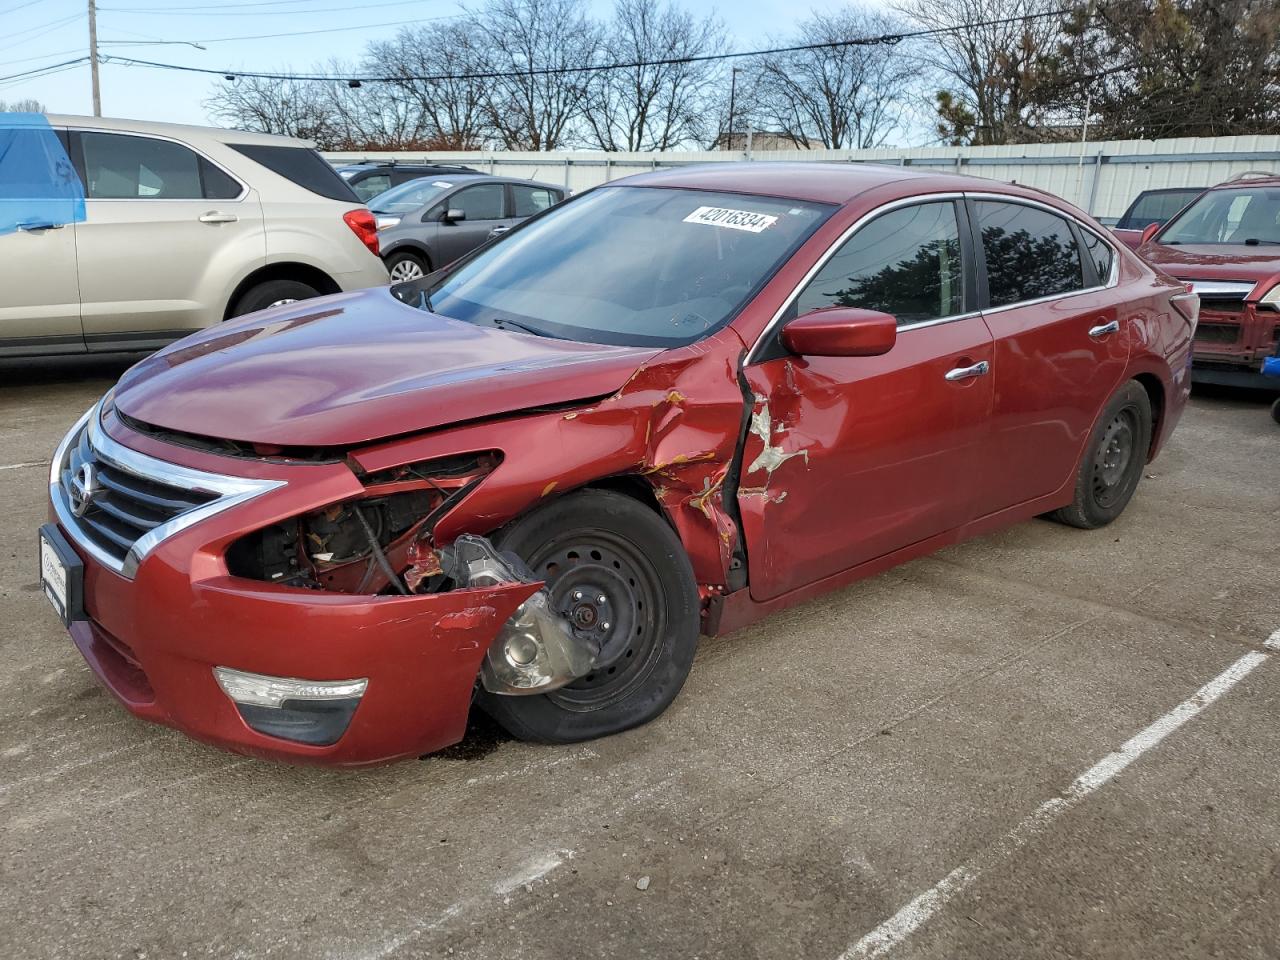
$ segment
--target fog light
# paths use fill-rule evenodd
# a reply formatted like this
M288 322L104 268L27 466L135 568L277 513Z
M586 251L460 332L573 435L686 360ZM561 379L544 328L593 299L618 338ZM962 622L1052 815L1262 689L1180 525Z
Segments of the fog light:
M225 667L214 667L213 672L218 684L235 704L242 718L255 732L313 745L331 745L344 734L367 687L367 679L336 681L317 681L274 677L240 671Z

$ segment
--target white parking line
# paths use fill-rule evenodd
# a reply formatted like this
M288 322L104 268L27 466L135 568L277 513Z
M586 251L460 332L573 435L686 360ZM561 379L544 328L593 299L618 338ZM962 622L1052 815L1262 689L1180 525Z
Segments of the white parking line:
M1107 783L1136 760L1228 692L1280 648L1279 628L1264 642L1268 652L1252 651L1241 657L1220 674L1200 688L1194 695L1157 720L1079 776L1063 793L1045 802L1010 831L968 863L954 869L930 889L916 897L842 953L839 960L881 957L900 944L971 884L985 871L1003 862L1067 811Z
M46 466L49 461L30 461L4 465L0 465L0 471L19 469L40 466Z

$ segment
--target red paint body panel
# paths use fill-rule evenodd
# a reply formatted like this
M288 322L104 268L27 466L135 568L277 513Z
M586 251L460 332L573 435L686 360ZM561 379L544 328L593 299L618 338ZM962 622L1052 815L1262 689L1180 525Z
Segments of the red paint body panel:
M124 375L116 399L123 412L145 423L209 437L276 445L341 447L522 409L602 396L617 389L654 350L578 343L477 326L415 309L396 300L385 287L283 306L202 331L145 359Z
M453 455L497 450L498 465L434 526L434 542L444 545L461 533L489 534L549 498L620 478L645 485L686 548L705 603L705 632L721 632L927 551L1069 503L1083 443L1112 389L1127 378L1142 375L1159 400L1154 456L1177 422L1189 390L1190 326L1167 302L1181 287L1122 250L1118 283L1108 290L900 331L892 350L875 357L782 357L744 366L745 357L801 280L848 226L886 202L921 194L966 191L1028 197L1089 221L1066 204L1025 188L896 168L762 164L657 172L627 182L792 197L842 204L727 326L696 344L664 351L570 343L475 327L410 309L377 290L272 310L198 334L138 365L118 386L114 401L129 417L187 433L288 447L337 447L347 459L318 464L244 459L186 447L136 432L110 412L102 428L124 446L183 467L286 483L162 540L127 581L85 554L87 623L73 627L73 638L101 679L133 713L244 753L310 762L363 764L428 752L461 737L480 659L502 624L537 583L401 597L295 589L229 575L227 546L247 532L364 495L360 474ZM254 733L213 680L212 666L311 680L369 678L368 689L347 733L333 747L312 747ZM992 375L947 382L948 370L989 362ZM1116 337L1093 343L1087 329L1112 317L1122 324Z

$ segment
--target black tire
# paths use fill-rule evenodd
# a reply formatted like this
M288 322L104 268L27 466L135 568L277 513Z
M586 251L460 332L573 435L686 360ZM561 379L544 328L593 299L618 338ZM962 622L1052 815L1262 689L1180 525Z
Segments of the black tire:
M1144 388L1135 381L1129 381L1112 396L1098 420L1087 446L1079 468L1073 503L1052 513L1053 519L1083 529L1095 529L1109 524L1123 512L1137 487L1146 465L1152 430L1152 416L1150 400Z
M691 667L698 641L700 600L690 561L677 535L657 514L630 497L611 491L588 490L562 497L513 522L494 538L499 549L511 551L523 558L537 576L547 578L553 607L578 624L592 624L603 638L601 661L593 672L556 691L536 696L503 696L480 691L478 701L482 708L517 739L567 744L609 735L646 723L661 714L677 696Z
M241 295L230 312L230 317L238 317L264 309L270 306L285 302L309 299L320 295L318 290L304 282L293 280L270 280L254 286Z
M1277 399L1272 405L1270 410L1272 418L1278 423L1280 423L1280 399Z
M397 283L420 278L430 272L429 264L424 256L412 251L403 250L393 252L386 257L384 262L393 283ZM397 277L396 273L397 269L408 272L404 275ZM415 267L417 271L416 275L409 275Z

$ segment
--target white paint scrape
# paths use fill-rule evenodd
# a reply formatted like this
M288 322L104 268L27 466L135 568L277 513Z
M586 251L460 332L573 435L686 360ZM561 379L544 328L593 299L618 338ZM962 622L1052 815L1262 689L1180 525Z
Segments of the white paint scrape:
M928 890L920 894L842 953L839 960L858 960L883 956L903 942L965 889L985 871L1001 863L1053 823L1056 819L1106 784L1135 761L1227 693L1280 648L1280 630L1275 630L1265 643L1266 652L1252 651L1241 657L1190 697L1127 741L1119 748L1079 775L1062 794L1043 803L1030 815L968 863L954 869Z

